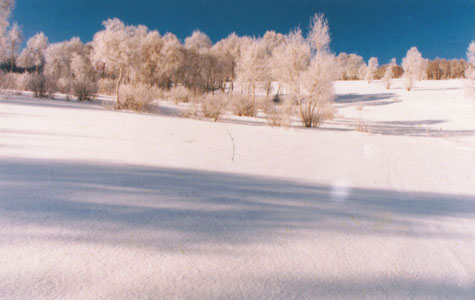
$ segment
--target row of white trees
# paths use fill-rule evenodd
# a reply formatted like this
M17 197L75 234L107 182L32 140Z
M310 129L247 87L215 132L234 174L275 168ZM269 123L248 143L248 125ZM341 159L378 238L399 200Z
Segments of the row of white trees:
M329 105L333 99L333 81L338 78L335 56L329 51L330 35L327 21L322 14L316 14L311 21L308 35L304 37L301 30L297 29L283 35L270 30L262 37L257 38L245 36L240 37L233 33L226 38L214 44L206 34L196 31L182 43L172 32L163 35L144 26L128 26L118 19L109 19L103 23L104 29L95 34L92 42L84 45L77 37L64 42L50 44L47 37L41 32L30 38L25 48L18 54L18 46L8 54L11 64L21 67L31 72L43 74L52 80L61 84L69 92L70 86L76 85L78 81L94 83L100 80L115 80L115 92L118 109L122 106L121 88L122 84L133 85L150 85L165 89L184 86L196 94L220 92L224 94L231 94L235 88L235 83L239 83L239 92L248 95L254 105L257 92L265 88L265 94L284 94L296 106L305 126L315 126L320 122L319 112L322 107ZM12 38L16 33L15 45L21 42L21 35L18 26L14 25L10 30ZM4 20L8 20L7 12ZM5 11L10 11L11 5Z
M104 29L95 34L92 42L84 45L77 37L64 42L50 44L47 37L41 32L30 38L20 54L19 49L22 40L20 27L15 24L8 26L8 17L14 4L14 0L2 0L0 10L0 55L3 61L9 62L12 70L14 65L39 73L43 73L62 85L68 93L72 85L94 83L101 79L114 81L117 106L121 106L121 84L156 86L163 89L184 86L195 94L220 92L232 94L235 83L239 83L239 91L248 95L254 104L257 90L264 90L266 96L285 94L296 105L305 125L312 126L318 123L318 111L333 100L333 82L337 79L362 79L372 82L379 65L377 58L371 57L367 65L360 55L341 53L336 58L330 51L330 36L328 23L322 14L317 14L311 19L308 36L304 36L299 28L283 35L270 30L261 37L238 36L234 33L214 44L207 35L197 30L182 43L172 32L163 35L144 26L128 26L118 19L109 19L103 23ZM428 62L414 46L402 61L407 90L411 90L415 81L425 79ZM388 64L382 77L386 87L390 88L396 61L394 57ZM471 67L467 69L466 76L472 78L473 61Z
M12 10L14 6L14 0L1 0L0 3L0 60L9 62L12 67L17 58L20 48L23 39L21 30L19 26L15 23L11 26L9 26L9 18Z

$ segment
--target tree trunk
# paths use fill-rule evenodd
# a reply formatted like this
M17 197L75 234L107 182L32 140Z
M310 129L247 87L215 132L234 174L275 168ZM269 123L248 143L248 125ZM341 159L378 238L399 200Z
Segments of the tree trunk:
M67 95L67 101L71 100L70 99L71 85L72 80L72 76L71 73L68 80Z
M124 68L121 64L120 69L120 71L119 76L116 87L116 102L117 109L119 109L121 108L120 101L120 86L122 82L123 78L123 68Z
M252 104L255 105L255 89L256 85L254 82L252 85Z

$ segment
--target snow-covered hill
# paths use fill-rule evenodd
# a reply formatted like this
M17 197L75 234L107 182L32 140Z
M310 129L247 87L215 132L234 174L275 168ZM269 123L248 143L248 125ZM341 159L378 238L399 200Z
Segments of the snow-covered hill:
M267 127L262 119L226 116L218 123L161 115L111 111L102 104L33 99L27 96L11 96L0 103L0 298L9 299L451 299L473 299L475 292L475 101L464 97L463 80L419 82L414 91L406 92L401 81L397 81L391 90L385 90L380 82L340 82L336 84L338 115L319 129ZM163 112L175 108L173 104L161 102Z

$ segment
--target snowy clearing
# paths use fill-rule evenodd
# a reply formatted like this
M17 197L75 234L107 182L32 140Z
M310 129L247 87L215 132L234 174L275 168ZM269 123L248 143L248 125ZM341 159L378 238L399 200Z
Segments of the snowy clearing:
M100 102L86 103L33 99L26 95L0 99L0 298L5 299L473 299L475 291L475 102L464 97L463 80L418 82L413 91L407 93L401 80L396 80L392 89L386 90L380 82L336 82L338 116L318 129L268 127L261 118L238 118L227 115L218 123L180 118L174 116L111 111ZM179 109L172 104L161 102L162 113Z

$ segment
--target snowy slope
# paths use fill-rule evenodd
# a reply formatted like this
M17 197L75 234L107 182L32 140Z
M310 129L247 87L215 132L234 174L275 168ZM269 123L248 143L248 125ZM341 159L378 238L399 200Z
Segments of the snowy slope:
M389 92L378 82L338 82L336 86L338 117L320 129L272 128L263 125L260 119L227 117L220 123L185 119L169 116L110 111L99 103L79 103L14 96L0 103L0 298L7 299L420 299L473 299L475 292L475 102L464 97L462 80L419 82L414 91L406 92L399 80ZM366 132L356 131L363 124Z

